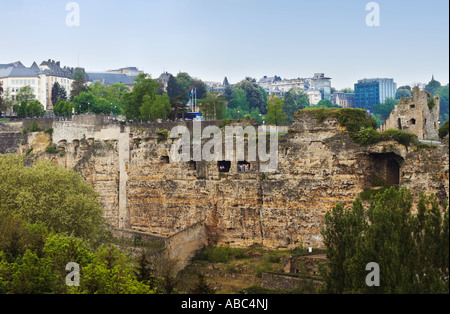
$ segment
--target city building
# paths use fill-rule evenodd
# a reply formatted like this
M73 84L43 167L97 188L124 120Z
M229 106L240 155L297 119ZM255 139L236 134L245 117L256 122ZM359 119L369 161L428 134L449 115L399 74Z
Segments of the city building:
M45 82L46 104L43 103L46 110L52 110L54 105L51 100L52 90L55 83L59 83L59 85L65 89L68 98L70 98L71 90L72 90L73 76L77 68L62 67L59 61L50 60L42 62L38 68L35 62L31 67L37 71L39 70L45 73Z
M259 86L261 86L266 92L270 93L271 90L275 90L274 86L273 86L275 82L280 81L281 81L281 77L276 76L272 77L269 77L265 76L262 78L257 82Z
M355 106L358 108L364 108L369 111L372 111L373 105L379 104L385 102L387 98L396 98L397 89L397 85L392 78L376 78L372 79L367 79L359 80L357 84L355 84Z
M38 66L35 61L30 67L26 67L19 61L13 63L0 65L0 81L2 82L4 90L8 92L11 100L15 101L20 89L29 85L36 99L43 105L46 110L53 110L53 105L51 99L52 86L57 82L65 89L68 97L70 96L73 75L76 69L67 67L61 67L60 63L50 59L43 62Z
M355 106L355 94L351 93L338 92L334 92L331 96L331 100L332 104L337 105L343 108L354 108Z
M305 88L305 85L306 79L300 78L296 78L298 79L292 79L286 80L286 79L274 81L272 85L275 89L285 93L289 91L294 88L299 88L303 90L307 90L307 88Z
M129 76L125 74L113 72L87 72L86 74L86 78L90 85L91 84L97 82L107 86L110 86L116 83L120 83L132 88L134 84L134 81L135 77Z
M309 79L310 83L310 87L308 88L312 88L320 91L322 95L322 100L331 100L331 78L327 77L325 77L324 73L315 73L313 78Z
M322 94L320 91L312 89L310 89L305 92L307 95L309 100L309 104L312 106L317 105L322 99Z
M323 99L331 100L331 78L327 77L322 73L317 73L311 78L282 79L278 76L270 77L265 76L258 81L258 84L270 95L283 95L287 92L294 88L299 88L306 92L311 91L307 94L310 96L310 103L315 104L317 103L317 91L321 94L321 98L319 101Z
M127 68L122 68L115 70L109 70L105 72L115 73L124 74L131 77L136 77L145 72L138 70L138 68L136 67L125 67Z
M231 85L228 81L227 77L225 77L223 82L221 84L220 82L206 81L204 82L209 92L222 93L224 93L226 88L229 87L231 87Z
M35 62L32 67L26 67L20 62L16 62L14 63L0 65L0 81L3 86L4 94L8 94L12 101L16 101L17 94L19 93L20 89L26 86L30 86L36 100L42 103L45 107L47 106L46 87L46 80L45 73L38 68Z
M169 80L172 75L166 71L162 73L157 80L161 83L163 87L165 92L167 92L167 88Z

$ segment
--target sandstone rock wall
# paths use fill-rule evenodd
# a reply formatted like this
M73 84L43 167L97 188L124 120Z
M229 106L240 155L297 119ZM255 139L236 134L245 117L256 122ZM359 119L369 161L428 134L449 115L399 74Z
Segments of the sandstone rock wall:
M111 123L103 117L80 116L71 121L53 123L54 132L51 140L62 153L51 155L44 153L35 155L36 159L49 159L56 164L77 170L98 191L109 225L125 230L142 232L165 238L186 233L186 239L203 238L202 227L210 244L244 246L259 243L272 248L291 248L299 246L319 248L323 246L320 231L322 227L325 213L340 202L349 207L357 195L372 184L374 178L380 177L411 189L417 196L419 191L437 194L442 201L448 199L448 139L441 146L414 151L394 142L385 142L370 146L361 146L354 143L334 118L318 123L314 116L305 114L300 116L292 125L288 133L279 137L278 154L278 167L274 173L260 173L261 160L251 161L249 173L239 173L237 161L232 161L229 173L220 173L217 162L195 161L175 162L170 150L175 140L165 136L175 124L122 125L118 123ZM39 144L42 134L31 137L27 144L19 147L18 152L23 154ZM193 129L192 123L180 123L175 125L186 126L189 130ZM208 122L201 126L219 125L219 122ZM175 252L182 246L177 239L178 246L172 247Z

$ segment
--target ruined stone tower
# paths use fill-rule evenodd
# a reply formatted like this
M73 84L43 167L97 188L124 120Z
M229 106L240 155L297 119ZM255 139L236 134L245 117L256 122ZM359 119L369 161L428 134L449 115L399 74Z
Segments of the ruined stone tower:
M420 140L438 140L440 136L438 136L440 108L440 98L437 94L433 99L430 93L420 90L418 86L413 89L413 96L410 98L402 98L398 104L391 113L389 117L380 128L380 131L385 131L389 129L397 129L406 131L417 135Z

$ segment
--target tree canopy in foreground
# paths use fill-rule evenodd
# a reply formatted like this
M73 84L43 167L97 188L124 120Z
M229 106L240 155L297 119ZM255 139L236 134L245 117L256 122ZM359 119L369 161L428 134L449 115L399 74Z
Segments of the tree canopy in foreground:
M325 284L324 291L331 294L348 293L403 294L444 293L449 293L449 214L448 203L442 208L436 196L425 196L422 192L417 207L417 212L413 210L412 194L409 190L392 187L383 192L373 196L367 209L363 205L362 201L358 197L354 202L352 208L346 210L340 203L326 214L325 221L326 225L322 232L329 260L328 266L324 273ZM366 285L366 278L369 273L365 267L370 263L377 263L380 268L380 287L370 287Z

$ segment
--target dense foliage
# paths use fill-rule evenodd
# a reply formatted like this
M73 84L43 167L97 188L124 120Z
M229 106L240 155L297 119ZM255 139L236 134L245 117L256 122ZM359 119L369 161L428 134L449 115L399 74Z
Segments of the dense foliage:
M83 294L144 294L156 292L153 271L148 261L131 257L123 251L110 244L104 228L103 210L97 200L97 193L77 173L54 166L46 162L39 162L32 166L25 166L23 158L10 155L0 155L0 221L0 294L64 294L68 293ZM66 269L67 263L77 263L80 267L80 286L69 287L65 281L70 272ZM161 292L165 292L163 283L166 278L157 278L161 283Z
M439 137L442 139L448 135L449 133L449 120L448 120L440 127L439 132Z
M420 200L417 206L417 213L413 214L412 195L409 190L392 187L372 196L369 207L365 208L361 200L357 198L350 209L345 209L340 203L325 215L325 227L322 232L329 262L323 274L325 281L324 291L331 294L340 293L449 293L449 213L448 204L442 207L435 195L427 196L420 194ZM377 263L380 268L380 286L370 287L366 284L366 265L373 262Z
M97 193L83 179L80 174L73 171L57 167L47 162L39 162L31 167L25 166L23 158L10 155L0 155L0 204L0 212L9 213L19 215L28 223L42 223L47 227L57 232L67 233L88 240L94 240L100 234L103 221L103 210L97 199Z

